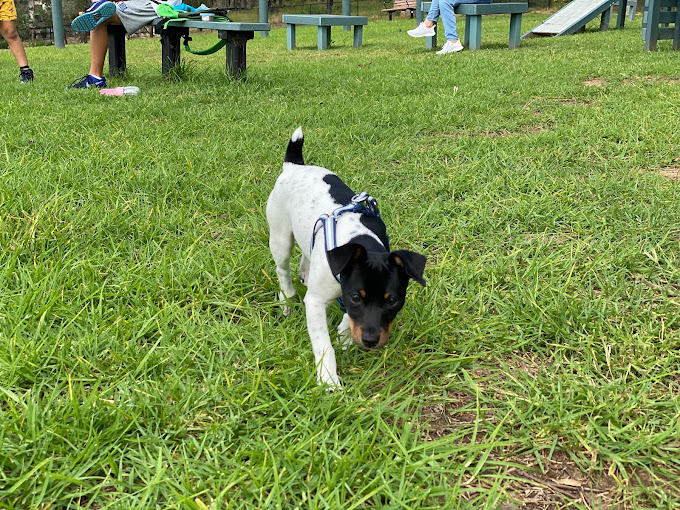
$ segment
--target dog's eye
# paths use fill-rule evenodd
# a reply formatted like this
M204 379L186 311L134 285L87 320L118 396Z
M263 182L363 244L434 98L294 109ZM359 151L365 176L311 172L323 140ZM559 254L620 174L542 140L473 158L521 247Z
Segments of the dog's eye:
M386 305L389 307L393 307L397 306L399 302L397 298L393 297L389 297L386 302Z
M359 293L354 293L349 296L350 300L353 304L360 304L362 299Z

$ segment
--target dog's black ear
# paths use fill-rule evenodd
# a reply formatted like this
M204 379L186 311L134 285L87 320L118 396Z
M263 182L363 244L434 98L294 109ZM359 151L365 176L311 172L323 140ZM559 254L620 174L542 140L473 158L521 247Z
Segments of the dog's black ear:
M327 252L327 259L331 270L334 276L341 274L352 262L366 258L366 249L362 246L356 243L349 243L335 248Z
M418 253L405 250L398 250L390 253L389 259L391 263L404 268L406 275L414 280L423 286L425 286L426 282L423 277L426 261L426 257Z

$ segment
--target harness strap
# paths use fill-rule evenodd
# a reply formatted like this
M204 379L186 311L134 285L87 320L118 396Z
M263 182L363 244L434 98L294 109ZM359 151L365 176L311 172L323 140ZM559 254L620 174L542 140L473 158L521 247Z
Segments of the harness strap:
M318 218L314 225L311 241L310 252L312 252L315 244L315 238L319 229L323 228L325 244L325 251L327 252L337 247L336 230L336 223L340 215L349 212L353 212L380 217L377 200L365 192L353 196L350 203L335 210L331 215L323 214ZM334 275L336 281L340 282L340 274Z

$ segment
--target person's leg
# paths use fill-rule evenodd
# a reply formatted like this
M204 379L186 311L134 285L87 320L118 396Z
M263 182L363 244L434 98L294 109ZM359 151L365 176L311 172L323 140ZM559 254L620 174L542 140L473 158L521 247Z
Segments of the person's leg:
M115 15L100 24L90 32L90 66L88 74L75 80L65 88L67 90L89 88L95 87L102 88L107 86L106 79L103 77L104 63L108 49L108 37L107 28L108 24L120 24L119 18Z
M90 49L91 57L89 74L96 77L103 77L103 72L105 59L108 48L108 39L107 24L120 24L119 17L115 14L92 30L90 33Z
M0 34L6 41L19 67L26 67L29 65L23 44L16 29L15 22L12 20L0 21Z
M127 33L134 33L143 26L151 23L157 16L153 3L148 0L127 0L115 4L116 8L115 13L110 13L110 7L114 2L105 1L94 4L95 8L88 13L93 16L92 20L96 25L90 32L90 47L91 57L89 74L73 82L66 90L96 87L106 87L106 81L103 76L105 58L108 50L108 36L107 25L112 24L123 25ZM78 27L92 26L89 19L83 13L72 22L80 19L83 23L77 23Z
M465 4L488 4L492 3L492 0L443 0L442 4L444 7L440 8L441 12L441 16L445 25L446 33L445 33L447 41L458 42L458 38L455 14L455 9L458 5ZM450 17L450 21L446 19Z
M446 41L441 50L436 53L439 55L462 51L464 48L458 37L455 10L455 8L463 2L468 3L472 3L476 0L443 0L440 7L441 13L441 18L444 24Z
M436 23L439 18L440 14L439 0L432 0L430 10L429 8L428 14L424 22L424 23L427 28L431 28Z
M433 28L439 18L440 13L439 0L432 0L430 9L429 10L426 19L422 22L414 29L407 31L407 34L413 37L431 37L436 35L434 28Z
M445 34L446 40L455 43L459 41L457 31L456 19L454 10L456 6L460 4L461 0L443 0L440 7L441 17L445 27Z

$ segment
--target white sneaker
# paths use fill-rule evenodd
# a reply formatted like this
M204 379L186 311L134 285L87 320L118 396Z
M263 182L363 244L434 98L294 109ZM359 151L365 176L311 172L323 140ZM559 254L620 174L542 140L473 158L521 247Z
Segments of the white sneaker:
M441 55L453 52L459 52L463 50L463 46L460 41L455 42L447 41L444 45L441 50L436 52L437 55Z
M435 31L434 25L429 28L426 27L424 22L421 22L417 28L407 31L407 34L413 37L430 37L435 36L436 32Z

